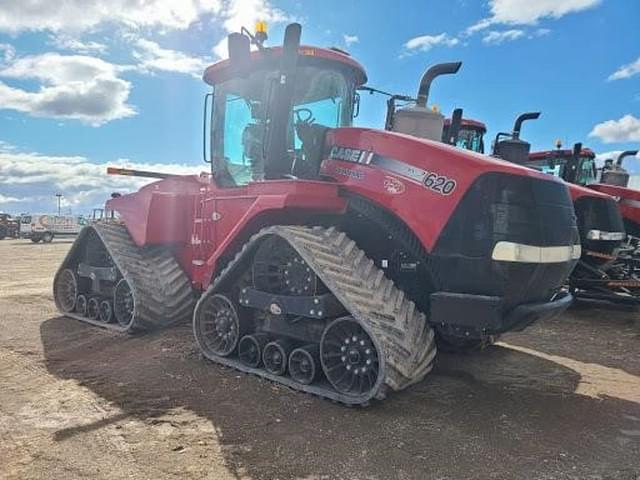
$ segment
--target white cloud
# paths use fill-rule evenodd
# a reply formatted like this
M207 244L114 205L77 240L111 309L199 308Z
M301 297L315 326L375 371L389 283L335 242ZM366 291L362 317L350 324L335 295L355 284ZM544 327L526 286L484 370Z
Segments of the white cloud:
M14 33L24 31L48 31L81 32L106 24L123 24L130 27L160 27L166 29L185 29L198 20L203 15L217 13L222 6L219 0L66 0L62 3L49 0L5 0L0 3L0 31Z
M59 156L0 149L0 203L12 203L11 208L15 211L47 212L55 209L56 204L55 193L62 193L64 197L64 205L71 207L77 213L89 212L91 208L102 205L112 192L129 193L154 180L137 177L106 175L106 166L116 166L180 174L198 174L203 168L181 164L152 164L138 163L123 159L103 164L92 163L87 158L80 156Z
M76 119L95 126L117 119L132 116L136 113L133 107L127 104L131 86L129 82L118 77L118 73L127 68L112 64L96 58L78 55L65 56L55 53L44 54L19 58L0 70L0 77L20 80L33 79L41 82L39 89L32 91L10 86L0 80L0 109L9 109L27 113L34 116L62 119Z
M438 35L425 35L412 38L404 44L405 53L421 51L423 52L427 52L436 46L443 45L443 46L452 47L458 44L459 40L456 38L450 37L447 33L442 33Z
M7 196L0 193L0 205L4 204L13 203L19 202L24 200L25 199L20 199L16 197Z
M251 30L258 20L264 21L270 24L276 24L291 21L291 17L281 10L275 7L267 0L225 0L221 9L216 16L221 19L225 31L229 33L234 32L239 32L243 26ZM227 39L224 38L214 46L213 53L220 58L225 58L228 56L227 43Z
M343 34L344 43L348 46L351 46L352 44L359 43L359 37L356 35Z
M592 8L601 3L602 0L489 0L489 4L491 16L481 20L467 29L466 33L470 35L476 32L497 24L516 25L534 25L540 20L546 18L551 18L558 19L568 14L577 12Z
M1 56L5 63L6 62L10 62L15 56L15 49L12 45L4 43L0 43L0 50ZM1 66L3 64L1 63L0 63Z
M525 31L518 29L512 29L504 31L491 31L485 34L482 40L482 42L488 45L498 45L503 43L507 41L512 41L521 38L525 35Z
M589 135L591 137L595 137L606 143L631 142L635 142L640 141L640 120L629 113L617 120L609 120L595 125Z
M144 71L153 71L155 70L180 73L191 75L197 78L201 78L204 70L213 60L202 57L194 57L178 51L160 47L157 43L146 39L138 38L134 44L133 56L140 62L138 68Z
M622 66L612 74L608 78L609 81L615 80L626 79L636 75L640 74L640 57L633 62Z
M56 48L62 50L68 50L83 54L103 54L107 52L109 48L105 44L93 41L83 41L77 38L62 34L50 35L50 44Z

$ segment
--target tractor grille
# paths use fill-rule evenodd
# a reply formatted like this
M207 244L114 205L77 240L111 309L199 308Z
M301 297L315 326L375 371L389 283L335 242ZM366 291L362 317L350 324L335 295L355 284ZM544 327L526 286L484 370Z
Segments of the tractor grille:
M465 194L443 231L431 255L441 288L444 291L503 297L505 309L526 302L546 301L563 283L575 264L575 260L557 263L523 263L493 261L492 256L493 249L498 241L510 242L541 247L570 246L579 243L573 205L566 186L555 181L501 173L491 172L481 176Z

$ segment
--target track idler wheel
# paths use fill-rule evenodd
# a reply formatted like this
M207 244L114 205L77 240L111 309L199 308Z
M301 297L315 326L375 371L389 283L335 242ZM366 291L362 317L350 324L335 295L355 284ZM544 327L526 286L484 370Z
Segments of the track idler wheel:
M113 320L113 310L112 306L111 301L107 300L103 300L99 305L99 319L104 323L111 323Z
M335 320L327 326L322 336L320 344L320 355L323 370L328 380L336 390L346 395L355 395L360 396L377 387L381 376L379 361L379 353L371 338L358 321L351 317L344 317Z
M232 303L226 296L219 294L215 294L206 299L204 304L198 310L194 326L197 341L201 347L206 353L219 356L228 356L236 349L241 333L241 327L238 314Z
M129 285L125 279L121 279L116 285L114 292L113 309L115 317L119 325L123 327L128 327L133 320L135 309L133 294Z
M75 312L82 316L86 316L87 310L87 305L88 301L86 296L81 294L80 296L79 294L76 301Z
M60 309L65 313L69 313L73 311L76 304L78 292L78 288L76 276L71 269L64 269L56 279L54 286L54 295L56 303Z
M284 375L287 369L287 363L289 354L293 348L292 343L286 340L277 340L269 343L264 347L262 358L265 369L269 372L275 375Z
M88 300L87 305L87 310L86 315L89 319L96 320L98 319L99 315L99 300L95 297L93 297Z
M319 349L318 345L309 345L295 349L290 353L288 367L290 376L297 382L305 385L309 385L317 378L320 366Z
M247 335L241 338L238 344L238 359L246 366L254 368L258 367L260 365L262 358L262 352L265 346L268 342L268 335L264 333L259 333L251 335Z

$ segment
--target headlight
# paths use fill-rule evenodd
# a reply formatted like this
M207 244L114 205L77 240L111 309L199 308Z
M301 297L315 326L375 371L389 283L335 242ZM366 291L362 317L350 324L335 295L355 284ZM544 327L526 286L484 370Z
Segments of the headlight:
M627 236L625 232L610 232L599 230L590 230L587 234L587 239L592 240L617 241L624 240Z
M581 247L579 244L566 246L541 247L505 241L496 242L492 255L492 259L498 261L529 263L561 263L579 259L581 255Z

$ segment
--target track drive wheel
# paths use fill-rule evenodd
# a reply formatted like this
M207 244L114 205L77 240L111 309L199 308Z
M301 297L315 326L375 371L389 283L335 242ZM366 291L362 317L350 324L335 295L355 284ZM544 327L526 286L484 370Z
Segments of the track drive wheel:
M116 285L114 292L113 305L113 309L115 317L119 325L123 327L128 327L133 320L135 309L135 304L133 294L129 285L125 279L121 279Z
M194 330L197 342L203 351L207 354L226 357L236 350L241 333L241 328L239 316L231 301L225 296L221 294L216 294L207 298L205 302L197 312L194 321Z
M380 367L379 352L370 336L360 323L352 317L343 317L333 321L328 325L323 333L320 344L320 357L323 370L327 378L336 390L346 395L361 395L376 388L382 380L382 372Z
M54 296L57 306L65 313L69 313L73 311L75 307L78 293L78 287L76 275L74 273L71 269L64 269L56 279L54 285Z
M253 282L255 287L260 290L275 294L296 295L314 295L320 283L316 275L309 266L291 246L280 237L272 237L264 240L259 247L255 255L253 263Z

